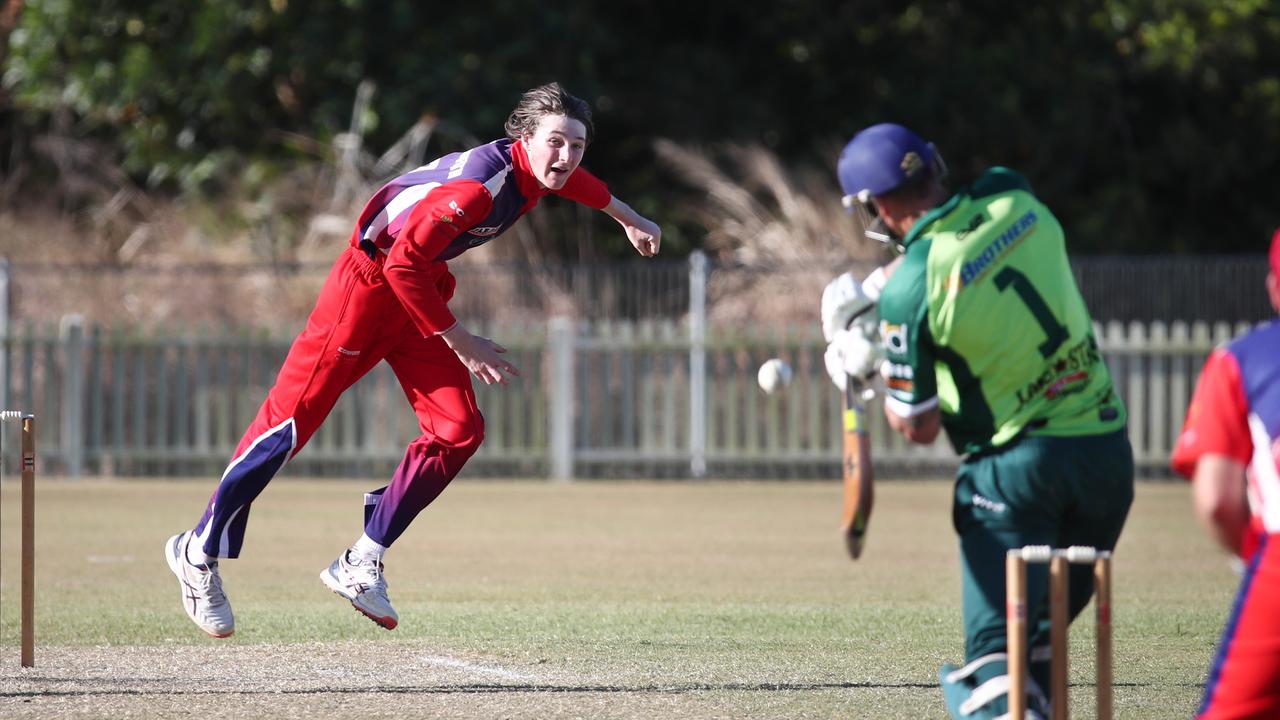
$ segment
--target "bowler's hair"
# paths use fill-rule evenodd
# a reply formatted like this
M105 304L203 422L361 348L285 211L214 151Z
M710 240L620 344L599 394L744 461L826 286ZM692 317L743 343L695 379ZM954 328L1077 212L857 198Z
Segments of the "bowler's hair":
M586 140L588 144L593 140L594 132L590 107L585 101L569 93L557 81L531 89L523 94L520 101L510 115L505 124L505 130L509 138L514 139L533 136L542 118L549 115L563 116L583 122L586 132Z

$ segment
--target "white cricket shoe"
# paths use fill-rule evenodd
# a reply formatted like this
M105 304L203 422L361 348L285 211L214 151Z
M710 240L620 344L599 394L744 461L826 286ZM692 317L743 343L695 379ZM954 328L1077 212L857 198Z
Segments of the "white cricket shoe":
M387 596L387 584L383 574L383 566L381 562L369 560L352 560L351 551L347 550L320 574L321 581L333 592L349 600L354 608L388 631L397 627L398 617Z
M194 565L188 561L186 553L191 531L170 537L166 545L166 559L171 570L179 580L184 608L191 619L201 630L216 638L226 638L234 633L234 620L231 606L223 591L217 561L204 565Z

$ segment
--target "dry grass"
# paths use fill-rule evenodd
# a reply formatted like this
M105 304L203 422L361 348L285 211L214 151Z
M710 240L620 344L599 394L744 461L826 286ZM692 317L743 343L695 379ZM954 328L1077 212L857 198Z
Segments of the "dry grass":
M707 148L684 146L665 140L655 143L655 152L685 184L699 192L696 200L680 210L706 231L705 249L721 264L737 271L717 273L708 289L712 319L728 322L777 322L801 317L815 318L822 287L838 273L851 268L860 277L889 259L884 247L866 239L855 219L844 211L833 171L802 165L787 165L774 153L764 147L729 144Z
M294 332L310 309L330 263L347 243L353 220L365 200L382 181L460 143L464 134L454 131L428 148L435 126L425 122L379 158L342 135L333 149L313 147L317 160L271 178L247 170L219 200L170 201L149 197L119 172L89 172L91 147L68 153L67 172L82 171L74 186L63 190L78 200L73 211L51 206L12 206L0 214L0 255L21 266L13 281L12 318L46 322L74 313L107 325L170 326L251 326ZM706 231L705 247L717 265L707 287L711 320L731 324L812 320L823 284L848 267L862 274L887 259L840 206L835 180L829 171L787 164L765 147L727 146L707 150L660 141L655 150L694 195L689 204L654 219L663 224L689 219ZM597 213L570 204L538 208L512 230L509 237L453 261L454 266L475 271L497 262L525 268L496 273L470 272L464 289L468 317L540 319L553 313L587 318L599 314L598 297L586 297L558 276L533 271L541 263L558 260L585 261L602 258L601 246L626 244L611 222L599 233ZM618 297L650 293L643 279L619 279Z
M760 146L728 144L710 149L679 145L663 139L655 144L655 152L687 185L701 192L698 201L683 210L707 231L705 249L720 259L758 268L843 258L872 261L880 252L863 237L861 228L844 212L834 175L809 167L787 167L776 154Z

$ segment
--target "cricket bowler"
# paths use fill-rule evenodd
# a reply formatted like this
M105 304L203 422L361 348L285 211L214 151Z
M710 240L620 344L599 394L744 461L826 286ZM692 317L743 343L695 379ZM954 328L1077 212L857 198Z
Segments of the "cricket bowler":
M448 309L457 284L447 262L500 236L545 196L554 194L603 211L616 220L635 249L646 258L658 253L661 228L612 195L604 183L579 166L594 134L589 106L554 82L525 92L506 123L504 139L445 156L389 181L370 199L359 216L348 247L339 256L300 335L295 339L272 389L240 442L205 510L193 528L169 538L165 548L167 562L180 583L184 611L201 630L219 639L234 633L234 615L221 583L219 561L240 555L252 503L287 462L303 448L345 390L381 361L390 364L417 418L421 434L408 447L390 482L363 495L363 532L320 575L323 584L383 628L395 629L399 618L388 597L382 557L416 517L448 485L484 440L484 422L472 386L472 376L487 384L504 383L519 370L503 357L505 349L493 340L471 334Z

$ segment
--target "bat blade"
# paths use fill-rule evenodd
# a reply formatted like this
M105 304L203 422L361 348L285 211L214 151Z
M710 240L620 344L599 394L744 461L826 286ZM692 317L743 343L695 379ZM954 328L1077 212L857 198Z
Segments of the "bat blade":
M865 422L865 407L861 401L861 384L854 377L847 377L844 397L842 470L844 498L843 506L842 527L847 550L852 559L857 560L861 555L873 506L874 494L874 474L871 460L869 436Z

